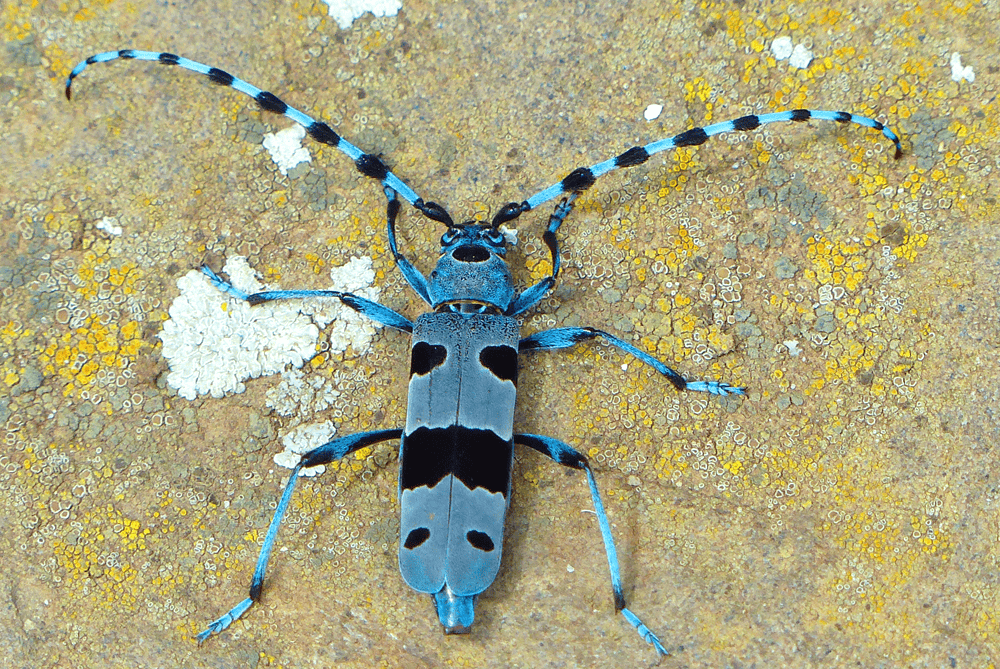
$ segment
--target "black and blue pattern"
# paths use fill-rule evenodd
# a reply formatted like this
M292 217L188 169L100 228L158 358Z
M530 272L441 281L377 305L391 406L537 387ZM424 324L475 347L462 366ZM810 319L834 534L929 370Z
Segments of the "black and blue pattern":
M328 124L318 121L286 103L276 96L222 70L170 53L124 49L106 52L89 57L74 67L66 81L65 92L67 99L71 99L71 87L74 79L80 75L88 65L110 62L117 59L150 61L166 65L174 65L206 76L214 83L229 87L254 99L263 110L283 115L303 127L312 138L319 142L336 148L353 161L359 172L367 177L379 180L385 188L391 189L431 219L445 223L451 223L451 218L439 205L424 202L409 186L392 173L378 156L365 153L335 132Z
M867 117L843 111L797 109L758 115L751 115L688 130L669 138L630 148L616 156L590 166L575 169L560 181L545 188L520 203L511 202L503 206L494 217L491 224L494 228L563 195L580 193L590 188L598 178L615 170L643 164L653 155L673 148L702 145L712 136L732 132L748 132L767 124L787 122L805 122L813 119L861 126L877 130L894 143L896 160L903 156L900 138L883 123ZM227 86L253 98L263 110L283 115L302 126L313 139L336 148L351 159L360 173L381 182L390 200L390 192L397 193L427 217L450 226L455 224L443 206L433 202L426 202L392 172L378 156L365 153L338 134L325 123L318 121L284 102L278 97L224 71L171 53L124 49L91 56L74 67L66 81L65 94L70 100L72 83L88 65L122 59L142 60L177 66L204 75L217 84Z
M618 336L593 327L560 327L520 337L518 317L538 305L554 286L562 267L557 232L572 211L576 196L613 170L641 165L653 155L673 148L700 145L716 134L750 131L771 123L817 120L850 123L877 130L895 144L895 158L903 154L899 137L879 121L849 113L803 109L743 117L690 130L625 151L611 159L578 169L523 201L504 204L489 223L473 221L456 224L442 206L422 199L375 155L363 152L327 126L266 92L222 70L169 53L125 50L95 54L74 68L66 81L66 97L70 98L72 81L89 65L125 58L179 66L252 97L266 111L281 114L304 127L311 137L344 153L363 176L379 180L386 198L386 230L392 256L406 281L432 311L412 321L388 307L350 293L328 290L282 290L245 294L205 266L202 273L222 292L253 305L284 299L335 299L377 323L412 335L407 423L400 428L369 431L336 439L304 455L289 478L265 537L247 597L197 635L200 642L226 629L259 601L269 559L300 469L341 459L363 447L387 440L401 439L399 489L401 512L400 569L405 581L417 591L431 594L442 625L447 633L469 633L474 620L476 598L492 583L500 566L504 521L511 491L511 471L514 444L535 448L559 464L585 472L608 561L616 609L661 656L668 653L656 635L626 606L617 553L593 471L584 455L556 438L513 432L519 354L564 349L600 339L653 368L677 389L721 396L744 396L745 389L723 381L693 381ZM506 258L506 241L497 227L551 200L558 200L542 236L553 261L550 275L522 291L516 290ZM427 217L446 225L436 269L426 278L398 249L395 232L400 196Z

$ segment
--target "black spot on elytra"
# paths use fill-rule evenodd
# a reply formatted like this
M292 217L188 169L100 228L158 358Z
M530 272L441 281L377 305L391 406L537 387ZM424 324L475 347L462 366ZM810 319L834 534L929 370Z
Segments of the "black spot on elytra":
M446 428L419 427L403 438L400 454L400 489L405 491L423 487L432 488L451 473L470 490L480 487L491 493L499 493L507 497L510 489L510 474L513 455L513 443L499 437L491 431L452 425Z
M513 347L505 346L488 346L483 348L479 356L480 363L501 380L509 380L516 384L517 380L517 352Z
M485 552L490 552L494 550L495 546L491 538L485 533L475 530L471 530L467 533L466 537L469 543L474 547Z
M423 342L418 342L412 347L410 376L417 375L426 375L435 368L444 363L447 357L447 349L441 345L434 345Z
M404 543L404 548L411 550L420 546L430 537L430 529L423 527L410 531Z

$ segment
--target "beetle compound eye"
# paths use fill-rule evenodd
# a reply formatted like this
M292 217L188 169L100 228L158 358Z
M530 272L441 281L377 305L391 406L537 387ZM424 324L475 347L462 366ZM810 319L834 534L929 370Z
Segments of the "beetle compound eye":
M497 245L503 243L504 239L503 234L499 231L495 229L489 228L484 234L485 238L491 243Z

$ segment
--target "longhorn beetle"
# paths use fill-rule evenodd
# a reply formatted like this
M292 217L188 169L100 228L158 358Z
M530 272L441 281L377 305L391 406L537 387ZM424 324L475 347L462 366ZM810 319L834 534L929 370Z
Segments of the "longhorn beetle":
M402 577L413 589L431 595L445 633L465 634L472 628L476 598L494 581L500 565L504 520L510 497L514 443L533 448L560 464L585 472L609 564L615 608L661 656L668 654L656 635L626 606L614 542L593 472L584 454L556 438L512 431L519 353L569 348L598 338L657 370L678 389L719 395L745 395L745 390L720 381L692 381L620 338L594 327L559 327L520 337L517 319L539 303L552 288L561 268L556 232L571 211L576 197L605 173L645 163L651 155L676 147L700 145L719 133L752 130L769 123L815 119L851 123L881 131L895 146L895 159L903 155L899 138L879 121L849 113L803 109L743 117L689 130L624 152L608 160L577 169L523 201L504 204L488 224L480 221L454 222L443 206L422 199L375 155L364 153L327 126L262 90L221 70L169 53L125 49L93 55L72 69L64 90L69 100L73 80L89 65L125 58L180 66L253 98L263 110L283 115L304 127L315 140L334 147L352 159L360 174L380 181L387 199L387 237L394 260L410 287L433 309L412 322L390 308L350 293L327 290L284 290L245 294L204 266L201 271L223 292L253 305L281 299L333 298L376 322L412 335L411 364L405 427L364 432L332 440L305 454L291 473L266 534L247 597L198 635L199 643L227 628L260 598L268 559L301 469L339 460L365 446L400 438L399 498L401 513L399 564ZM498 227L560 196L542 237L551 254L551 274L525 290L516 291L505 257L508 244ZM394 228L400 205L397 194L430 219L446 226L436 267L427 279L398 249Z

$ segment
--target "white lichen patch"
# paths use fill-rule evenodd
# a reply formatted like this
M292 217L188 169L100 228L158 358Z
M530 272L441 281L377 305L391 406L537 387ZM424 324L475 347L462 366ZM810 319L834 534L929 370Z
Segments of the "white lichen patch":
M790 356L795 357L799 356L802 352L802 351L797 340L787 340L783 342Z
M378 327L372 320L362 316L335 299L313 300L308 311L318 326L328 332L329 352L342 353L350 346L358 354L367 351ZM344 266L331 268L330 273L331 284L329 288L354 294L372 301L378 301L381 290L373 285L375 274L371 259L354 257Z
M776 60L785 60L792 54L793 48L793 44L791 38L787 36L783 36L773 40L771 47L772 54Z
M813 58L813 53L808 48L801 44L797 44L794 48L792 53L789 58L789 65L798 69L806 69Z
M316 424L302 425L291 430L281 438L284 450L273 457L273 461L279 466L291 469L299 463L302 455L333 439L337 429L331 421ZM300 476L316 476L322 474L325 470L325 464L301 470Z
M193 270L177 280L181 293L169 308L170 319L165 322L159 336L163 343L163 354L170 368L166 382L186 399L194 399L199 394L209 394L217 398L244 391L247 379L280 372L288 366L299 367L316 354L320 330L333 323L330 333L330 350L342 353L350 344L359 353L367 349L376 330L374 323L361 317L334 298L281 300L254 306L220 291L199 271ZM354 292L369 299L377 299L380 291L369 284L375 279L370 259L355 259L331 272L332 285L328 289ZM261 283L243 257L236 256L227 260L224 270L237 289L249 293L275 288Z
M267 133L264 137L262 145L269 153L283 175L287 175L288 171L303 162L311 162L311 156L307 148L303 147L301 143L307 131L301 126L297 124L293 126L274 133Z
M339 398L340 393L329 378L317 375L306 376L300 369L289 368L282 372L280 383L266 392L266 406L282 416L306 417L329 408Z
M646 121L650 121L654 120L658 118L662 112L663 106L659 104L651 104L646 107L643 115Z
M950 63L951 69L951 79L956 82L966 81L971 83L975 81L975 74L972 67L962 65L961 55L957 52L952 52Z
M808 67L814 56L812 52L803 44L793 45L791 38L786 36L774 39L771 45L771 52L775 59L780 61L787 59L792 67L799 69L804 69Z
M123 232L122 227L117 224L115 219L108 217L104 217L95 224L95 228L113 236L120 236Z
M401 0L323 0L328 6L328 13L343 31L349 29L355 20L368 11L377 17L395 16L403 6Z
M516 246L518 243L518 230L515 228L509 228L502 224L498 229L504 237L506 243L512 246Z

